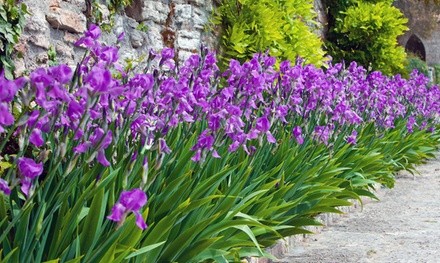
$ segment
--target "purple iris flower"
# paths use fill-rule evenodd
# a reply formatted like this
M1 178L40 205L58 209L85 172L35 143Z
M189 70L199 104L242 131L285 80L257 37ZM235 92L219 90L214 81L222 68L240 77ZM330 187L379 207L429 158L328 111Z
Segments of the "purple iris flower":
M256 122L256 130L260 131L261 133L265 133L267 137L268 142L272 143L276 143L276 140L270 131L270 129L269 131L271 125L267 117L265 116L258 118Z
M164 48L161 53L161 61L160 59L159 64L160 66L164 65L171 69L171 70L175 68L174 56L175 56L174 50L171 48Z
M163 60L173 59L174 57L174 50L171 48L166 48L162 49L161 55Z
M88 31L85 32L84 37L82 37L74 44L77 46L82 46L88 48L93 48L100 44L97 41L101 34L101 30L100 29L97 25L93 24L91 26L90 24Z
M61 84L65 84L70 82L73 75L72 69L67 65L65 64L60 64L60 65L53 67L52 67L48 69L48 73L52 76Z
M0 70L0 133L4 133L4 126L8 126L13 124L15 119L11 112L10 113L8 102L12 101L17 91L25 85L27 81L25 78L19 78L15 80L7 80L4 76L4 72Z
M92 144L96 146L98 150L97 160L100 163L104 166L109 166L110 162L106 159L105 152L104 150L109 146L112 141L112 132L110 129L104 136L104 131L100 128L98 128L93 135L91 140Z
M197 54L193 54L185 61L185 65L192 68L197 68L199 66L200 62L200 56Z
M95 129L90 139L91 140L80 144L74 148L74 152L77 153L83 153L85 152L93 146L95 151L97 151L97 158L98 162L102 164L104 166L110 166L110 162L107 159L105 155L105 150L111 143L113 138L112 131L110 130L105 134L104 130L102 128L98 128L96 129Z
M214 137L210 134L208 130L204 130L206 131L203 131L201 135L200 135L196 144L193 148L193 150L198 149L211 149L214 144Z
M0 70L0 103L3 102L8 102L12 101L17 91L23 87L27 82L27 80L26 79L22 77L14 80L9 80L4 77L4 72Z
M171 150L168 146L165 140L166 139L160 138L159 140L160 150L165 153L167 154L171 153Z
M0 179L0 192L1 190L4 194L9 195L10 195L11 191L10 187L8 186L8 182L1 178Z
M234 152L239 148L240 144L240 142L238 141L234 141L233 143L229 145L228 150L230 152Z
M327 126L316 126L314 130L315 135L317 139L327 145L330 137L331 127Z
M8 105L5 103L0 102L0 133L4 132L4 126L8 126L13 124L15 119L14 118L14 117L9 110Z
M295 126L297 127L294 127L292 132L294 137L295 137L296 140L300 145L304 143L304 139L302 134L302 130L300 126Z
M256 124L256 129L259 131L264 133L265 132L269 131L270 125L270 123L267 117L264 116L257 119Z
M103 93L108 92L112 84L112 77L110 71L104 68L98 67L98 66L93 68L90 72L85 78L85 83L88 83L93 91L100 93Z
M137 188L129 191L124 191L122 192L118 201L113 207L111 213L107 218L108 219L117 222L122 225L128 213L132 212L135 214L137 226L143 230L147 228L147 225L141 215L140 210L147 202L147 196L141 189Z
M210 67L212 66L216 69L218 69L216 64L217 60L216 58L216 54L212 52L210 52L206 55L205 60L205 65L209 66Z
M44 139L43 139L41 130L36 128L36 129L33 130L29 138L29 141L37 147L39 147L43 146L44 143Z
M410 116L408 119L407 124L407 129L410 134L411 132L412 134L413 130L414 125L416 125L416 118L415 120L414 116Z
M32 159L24 157L20 157L18 160L18 167L21 174L22 175L29 178L33 179L37 177L42 174L43 170L43 164L41 163L37 163Z
M85 32L85 36L88 37L90 37L96 40L97 39L100 37L101 33L100 27L94 24L91 24L89 27L88 31Z
M113 63L117 61L118 59L118 50L116 47L106 46L108 47L103 47L99 56L102 60L108 63Z
M270 67L275 65L276 61L276 58L271 56L265 56L264 59L264 64L266 67Z
M76 100L71 100L68 105L67 110L66 112L71 121L79 120L84 113L86 106L87 105L81 105L86 103L77 102Z
M200 149L198 149L194 155L191 159L191 160L195 162L199 162L201 160L201 156L202 150Z
M218 115L220 114L212 114L208 119L208 127L213 131L215 131L219 129L221 124L221 120L222 120L221 116Z
M32 159L24 157L22 157L18 159L18 168L22 177L20 181L21 185L22 183L21 189L23 193L27 196L31 195L32 180L41 175L43 171L43 163L37 163Z
M356 130L353 130L350 136L348 136L346 140L347 142L348 143L354 145L357 143L357 136L358 134Z

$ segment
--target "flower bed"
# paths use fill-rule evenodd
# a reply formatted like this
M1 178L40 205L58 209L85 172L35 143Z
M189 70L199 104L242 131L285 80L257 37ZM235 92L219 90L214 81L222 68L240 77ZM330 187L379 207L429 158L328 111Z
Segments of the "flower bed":
M5 262L37 262L55 260L62 262L170 262L237 261L246 256L269 256L262 250L282 237L309 232L303 227L318 224L313 217L324 212L339 213L336 207L352 205L348 200L366 196L373 197L372 188L376 182L392 188L395 172L402 169L412 170L413 166L432 156L438 145L438 122L440 91L437 86L429 86L426 77L414 73L408 81L399 76L387 77L378 72L370 73L353 63L346 69L343 64L329 64L325 71L298 61L294 64L284 60L277 67L275 58L260 53L243 65L233 60L226 72L219 72L214 54L202 49L202 56L193 55L180 67L174 65L174 51L165 48L160 54L150 53L147 63L136 72L125 70L118 64L117 48L99 44L100 29L93 26L78 43L90 51L74 71L65 65L38 69L26 77L13 80L0 79L0 191L0 255Z

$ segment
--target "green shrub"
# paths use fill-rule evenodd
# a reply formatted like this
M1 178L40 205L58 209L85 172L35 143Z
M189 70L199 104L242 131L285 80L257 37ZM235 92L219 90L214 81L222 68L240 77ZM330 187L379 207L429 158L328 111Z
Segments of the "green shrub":
M440 64L436 64L432 67L434 67L434 71L435 83L438 84L440 83Z
M221 24L223 29L221 40L221 53L224 65L228 63L231 58L237 59L243 61L251 57L255 52L264 52L268 50L271 55L284 59L295 60L297 56L304 58L306 63L311 63L319 66L323 61L324 53L321 47L322 43L318 36L312 31L317 28L314 19L317 16L313 9L313 1L309 0L295 0L291 1L283 0L224 0L221 5L216 11L213 21L214 24Z
M409 55L407 59L406 70L408 72L408 76L414 69L416 69L421 73L428 77L428 67L426 63L418 57L416 56Z
M7 78L12 78L12 73L14 69L14 66L11 59L11 54L12 54L14 45L18 43L20 36L22 32L24 21L24 15L28 13L27 8L25 4L17 4L15 0L6 0L5 2L1 1L0 10L0 70L3 69Z
M329 36L327 45L329 53L337 60L344 60L347 62L355 61L373 70L378 70L388 75L398 73L403 73L406 54L403 47L398 46L397 39L407 28L404 24L408 21L399 10L391 5L390 1L371 1L373 2L350 1L354 4L346 3L347 10L340 10L337 14L333 13L334 19L334 28L329 29L331 32Z

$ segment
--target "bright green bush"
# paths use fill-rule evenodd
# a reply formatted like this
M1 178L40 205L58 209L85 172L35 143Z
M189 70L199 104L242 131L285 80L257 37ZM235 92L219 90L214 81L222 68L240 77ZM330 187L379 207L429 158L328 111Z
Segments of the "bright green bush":
M334 21L334 27L330 29L329 40L327 45L329 53L338 61L343 60L347 62L355 61L372 70L378 70L388 75L404 72L404 66L406 55L403 47L398 46L397 39L407 28L405 25L407 20L399 10L391 5L390 1L375 1L371 2L363 1L350 1L345 6L347 10L339 10L338 14L333 13Z
M221 53L224 65L228 64L229 60L232 58L243 61L251 57L255 52L265 52L267 49L271 55L284 59L294 61L299 56L305 59L305 62L320 65L323 61L324 53L321 47L322 43L318 36L313 32L317 28L315 20L316 14L313 9L313 0L224 0L221 5L216 11L213 23L221 25L223 30L221 38Z

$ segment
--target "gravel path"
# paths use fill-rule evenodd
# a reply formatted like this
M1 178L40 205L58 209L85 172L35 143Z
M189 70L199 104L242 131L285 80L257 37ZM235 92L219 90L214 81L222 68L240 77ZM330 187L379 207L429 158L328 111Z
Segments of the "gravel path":
M378 194L380 201L368 201L364 206L362 211L358 210L344 215L331 225L324 228L320 234L313 235L305 242L300 242L281 262L293 263L297 262L306 263L330 262L335 263L352 262L361 263L372 262L376 263L385 262L399 263L404 262L430 262L435 263L440 262L440 160L437 158L418 168L421 175L414 176L404 173L398 175L395 188L391 189L381 189Z

